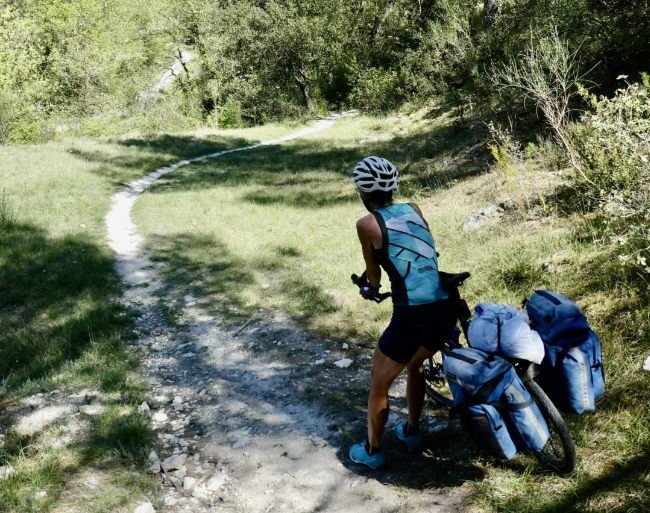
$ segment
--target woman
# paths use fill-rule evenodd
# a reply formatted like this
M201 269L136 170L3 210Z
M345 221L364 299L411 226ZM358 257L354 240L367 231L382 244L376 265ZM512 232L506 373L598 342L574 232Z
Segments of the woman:
M380 339L374 354L368 406L368 440L350 447L350 459L376 469L385 462L385 457L379 446L388 414L388 389L402 369L407 368L407 388L408 422L399 424L396 428L397 436L407 444L410 451L422 449L422 439L419 433L419 420L424 402L425 386L423 362L437 352L444 342L450 338L457 319L448 300L448 294L441 288L438 274L437 257L432 236L417 204L393 204L393 193L398 187L398 172L393 164L383 158L369 157L356 164L353 179L364 205L370 213L357 222L357 229L366 265L368 285L360 290L364 299L372 299L373 291L379 291L381 284L381 267L388 275L392 288L393 312L391 322Z

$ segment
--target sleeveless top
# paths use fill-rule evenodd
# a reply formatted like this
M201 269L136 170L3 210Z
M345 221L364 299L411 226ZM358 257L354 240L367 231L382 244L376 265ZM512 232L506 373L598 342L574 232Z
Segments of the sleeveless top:
M374 255L378 263L387 273L391 283L393 306L416 305L431 303L448 297L448 293L442 290L438 273L437 256L433 239L423 219L409 204L396 204L373 212L381 231L383 240L381 250L374 249Z

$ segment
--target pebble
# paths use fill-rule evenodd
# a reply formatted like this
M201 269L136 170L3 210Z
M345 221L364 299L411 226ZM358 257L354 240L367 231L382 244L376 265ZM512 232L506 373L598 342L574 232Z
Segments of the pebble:
M254 342L250 342L248 345L249 350L250 349L254 347L255 347L255 343Z
M185 358L191 358L195 356L195 354L191 352L190 352L183 354L182 357Z
M145 401L138 407L138 411L145 413L149 413L150 412L150 408L147 402Z
M175 506L179 501L175 498L171 496L166 496L164 499L164 504L167 506Z
M176 478L183 479L187 474L187 467L184 466L177 470L178 471L173 472L173 474Z
M158 461L160 459L155 451L151 451L148 457L148 460L152 462Z
M650 354L645 360L643 366L643 370L647 372L650 372Z
M192 489L195 485L197 481L198 480L194 478L189 476L185 476L183 480L183 488L187 490L188 490Z
M323 359L318 359L320 360L316 360L315 363L316 365L320 365L324 363L326 361Z
M216 474L207 482L206 487L209 491L216 492L225 482L225 475L221 472Z
M188 447L190 444L186 440L182 439L180 439L178 443L179 443L180 447Z
M346 350L350 347L349 346L347 343L343 343L342 345L342 349L345 350Z
M207 390L206 389L202 389L199 393L198 395L200 396L200 397L205 395L207 392Z
M242 438L235 442L232 447L236 449L236 448L240 448L245 446L248 443L249 439L247 438Z
M345 358L334 362L334 366L335 365L340 368L345 368L349 367L352 363L353 361L350 359Z
M173 400L173 404L182 404L183 402L182 397L180 396L175 396Z
M158 396L154 396L154 400L162 404L167 404L171 401L167 396L163 396L159 395Z
M40 491L32 494L28 499L32 502L38 502L42 500L47 496L47 492L45 491Z
M187 459L187 454L178 454L180 455L175 455L168 458L163 461L163 465L166 470L171 470L180 469L185 463Z
M267 284L262 284L261 287L263 289L268 289L270 286L270 284L266 283Z
M154 414L153 413L152 420L155 422L165 422L168 418L168 416L163 412L158 412Z
M155 513L155 510L152 503L150 502L146 502L137 507L134 511L134 513Z
M159 461L155 461L147 470L148 473L156 474L160 472L161 470L161 466Z

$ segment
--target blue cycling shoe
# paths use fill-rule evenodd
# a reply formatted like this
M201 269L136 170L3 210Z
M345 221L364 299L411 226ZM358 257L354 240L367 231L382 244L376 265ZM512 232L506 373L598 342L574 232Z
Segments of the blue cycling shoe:
M350 458L353 462L366 465L373 469L377 469L385 463L386 459L384 453L380 451L371 456L367 452L365 447L366 441L362 442L362 443L351 446L349 453Z
M404 429L407 423L403 422L396 426L396 433L399 439L405 442L410 452L414 452L419 451L423 449L423 443L421 435L419 433L408 436L408 437L404 435Z

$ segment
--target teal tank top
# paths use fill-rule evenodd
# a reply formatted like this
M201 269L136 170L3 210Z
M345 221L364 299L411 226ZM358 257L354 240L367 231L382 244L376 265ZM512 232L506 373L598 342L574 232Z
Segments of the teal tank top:
M431 303L448 297L448 293L442 290L438 273L438 265L434 241L424 221L409 204L396 204L373 212L382 233L382 248L374 250L375 258L387 274L391 283L393 306L416 305Z

